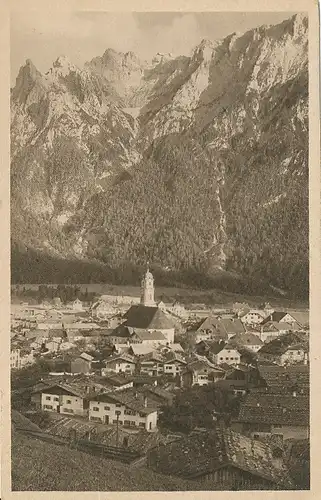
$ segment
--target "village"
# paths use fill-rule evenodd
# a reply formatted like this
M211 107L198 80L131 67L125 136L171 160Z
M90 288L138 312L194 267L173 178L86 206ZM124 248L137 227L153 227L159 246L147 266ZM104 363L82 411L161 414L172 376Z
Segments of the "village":
M58 298L38 304L14 303L11 308L11 371L12 427L14 431L36 440L83 451L89 455L97 455L103 459L113 460L143 470L190 480L205 490L283 489L309 489L309 315L307 311L276 309L266 302L254 308L245 303L234 303L231 308L201 308L155 300L155 286L153 276L148 267L142 278L140 297L103 295L90 303L78 299L64 303Z

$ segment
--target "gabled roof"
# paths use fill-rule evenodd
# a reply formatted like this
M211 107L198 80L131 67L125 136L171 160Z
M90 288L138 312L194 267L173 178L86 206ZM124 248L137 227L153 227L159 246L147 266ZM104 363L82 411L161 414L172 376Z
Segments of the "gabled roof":
M244 317L248 314L256 314L264 318L266 317L266 311L258 309L251 309L247 311L246 311L240 315L240 317Z
M263 345L263 343L260 338L256 335L252 333L248 332L241 334L237 334L230 339L234 343L239 344L244 346Z
M273 311L272 313L268 315L262 323L264 324L270 321L276 322L280 322L286 315L287 313L283 311Z
M262 365L262 363L258 364L259 373L261 377L269 388L274 387L284 389L287 387L292 387L296 385L300 388L307 390L309 389L309 382L310 378L309 367L308 365L291 365L286 367L277 365Z
M120 325L119 325L108 334L109 336L114 337L125 338L129 339L132 334L132 329L127 326L123 324L122 324Z
M105 393L90 397L91 401L106 402L115 402L120 403L128 408L139 412L147 415L156 411L157 410L154 403L147 400L147 406L145 406L145 398L143 393L131 388L111 393Z
M277 425L300 426L309 426L309 395L299 395L293 396L292 394L259 392L251 392L241 405L237 421L247 423L264 423Z
M131 344L130 349L134 356L143 356L149 353L153 352L154 348L153 346L144 344Z
M29 419L19 412L13 409L11 411L11 420L14 426L15 430L29 431L38 432L42 432L39 426L34 423Z
M293 312L289 313L294 319L301 327L305 327L309 325L309 312L303 311L299 311L297 312Z
M171 351L170 351L164 355L164 363L166 364L170 364L178 362L186 365L186 361L182 358L182 356L175 352Z
M306 342L302 341L300 336L296 335L296 333L292 333L285 334L281 336L274 339L268 343L264 344L258 352L262 354L272 354L279 355L285 353L290 346L295 344L296 345L300 345L302 349L307 345Z
M138 330L140 331L135 330L135 333L134 331L133 335L142 341L147 340L163 341L167 339L165 337L162 332L156 331L151 331L151 332L147 330Z
M263 331L268 332L269 330L274 331L272 330L283 331L291 331L293 330L293 326L290 324L286 322L267 321L263 325L262 323Z
M160 353L153 351L151 352L150 352L140 358L140 363L142 363L150 361L154 361L160 363L162 363L164 359L163 360L163 356Z
M106 359L106 364L112 363L113 362L117 360L121 360L125 362L131 363L135 363L136 361L134 357L126 353L120 353L122 354L113 355Z
M129 310L125 313L124 317L126 320L125 325L130 326L134 328L145 329L156 329L154 330L172 329L175 327L175 323L160 309L157 306L153 307L148 307L140 304L138 305L132 305Z
M158 470L163 472L190 478L195 478L207 475L226 466L231 466L259 478L267 480L274 484L291 486L292 484L284 465L277 466L273 460L271 448L266 444L242 435L228 429L218 427L214 430L196 433L155 449L153 455L158 466Z

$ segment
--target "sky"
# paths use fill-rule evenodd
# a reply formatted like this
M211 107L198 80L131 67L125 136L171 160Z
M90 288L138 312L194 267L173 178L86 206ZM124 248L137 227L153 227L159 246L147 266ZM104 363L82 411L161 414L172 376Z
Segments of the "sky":
M244 33L248 30L262 25L277 24L290 17L294 13L288 12L253 12L249 13L237 12L186 13L172 12L146 12L142 13L132 12L121 13L101 12L67 12L46 10L42 11L11 12L11 80L13 84L20 68L29 58L41 72L46 72L60 55L65 55L76 65L82 67L85 62L103 53L108 47L123 52L132 51L144 59L150 59L158 52L170 52L174 55L189 55L192 49L203 39L218 40L234 32Z

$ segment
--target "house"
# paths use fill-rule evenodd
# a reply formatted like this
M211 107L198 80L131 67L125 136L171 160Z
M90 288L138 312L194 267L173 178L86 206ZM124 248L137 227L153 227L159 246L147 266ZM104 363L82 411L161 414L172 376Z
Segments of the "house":
M158 331L135 329L130 340L130 343L143 343L141 344L157 347L160 345L168 345L168 339L166 335L160 331Z
M283 461L278 455L274 455L272 448L268 445L223 427L217 426L214 430L196 432L187 436L164 445L161 444L149 451L147 459L148 466L154 471L164 474L176 475L187 479L202 481L205 490L213 489L220 490L258 490L291 489L293 484Z
M160 353L156 352L152 352L142 356L141 356L138 362L138 369L139 373L148 375L153 376L158 376L164 373L164 361L163 357Z
M148 398L152 403L155 407L160 408L163 406L171 406L173 402L175 397L174 393L167 389L158 387L153 385L144 385L138 389L141 393L148 397Z
M122 373L126 373L133 374L136 369L136 361L134 357L128 354L117 354L119 355L114 355L106 359L106 368L101 370L103 375L108 374L108 372Z
M114 329L109 331L109 333L105 336L107 337L109 342L113 344L123 344L127 343L136 342L132 339L132 335L134 330L124 325L119 325ZM139 342L138 339L137 342Z
M71 308L75 311L83 311L83 305L82 301L78 298L76 298L71 304Z
M298 329L305 328L309 326L309 312L292 312L278 311L274 311L268 315L264 322L264 323L269 321L281 323L287 323L291 325L291 329Z
M10 368L13 369L19 369L21 368L20 349L12 349L10 353Z
M285 322L267 321L260 326L260 331L259 335L261 340L264 342L268 342L280 336L288 333L295 330L294 326L290 324Z
M265 391L251 391L241 405L238 417L232 422L232 428L237 431L255 438L278 434L283 440L292 438L299 439L306 439L309 435L309 396L300 394L295 391L291 393L284 391L280 393L273 393Z
M293 332L276 338L264 345L262 347L258 352L259 360L271 361L280 365L296 363L308 363L308 344L300 335Z
M111 316L115 314L115 307L108 301L101 298L97 301L91 306L89 311L93 318L100 319L107 319Z
M209 358L217 365L225 363L229 365L236 365L240 363L241 359L241 354L234 345L221 341L210 346L209 354Z
M85 359L81 356L77 358L70 361L70 370L72 374L78 374L82 373L85 374L89 374L92 370L92 360Z
M76 389L69 385L62 383L61 384L57 383L44 388L41 388L33 392L33 395L41 394L40 403L41 409L44 411L49 411L64 414L72 414L86 416L88 412L89 403L85 400L86 392L77 388Z
M165 376L166 375L170 375L174 377L181 374L182 372L185 368L187 363L186 362L182 357L180 354L173 352L169 352L166 354L164 354L163 368Z
M191 387L195 385L201 385L199 386L207 385L221 379L225 377L225 370L219 367L212 364L206 358L194 360L188 363L186 369L182 371L181 376L181 387Z
M240 334L245 332L245 328L242 322L238 319L220 318L209 316L206 319L201 321L197 326L195 333L195 342L198 343L204 340L227 340L236 334Z
M171 304L169 304L162 306L158 303L158 307L162 309L164 312L168 312L173 315L179 318L186 318L187 316L187 312L184 306L180 304L176 301L175 301Z
M267 311L263 310L256 309L252 309L250 310L245 312L240 315L240 319L244 324L249 325L256 325L261 324L266 317L267 315Z
M231 343L232 343L237 346L241 346L246 348L254 352L256 352L262 347L263 343L261 339L256 335L250 332L245 332L247 333L237 334L231 337Z
M85 335L87 336L89 331L94 330L98 330L99 326L95 323L83 322L75 322L77 323L73 323L64 325L64 329L65 329L68 341L73 342L83 339Z
M228 335L225 329L221 328L220 320L213 316L209 316L197 323L192 329L194 338L196 343L207 340L215 340L219 339L226 340L228 339Z
M89 404L89 419L92 421L101 422L107 424L111 424L133 428L143 428L149 431L157 430L157 409L151 405L147 396L133 389L125 389L127 390L97 395L92 397Z

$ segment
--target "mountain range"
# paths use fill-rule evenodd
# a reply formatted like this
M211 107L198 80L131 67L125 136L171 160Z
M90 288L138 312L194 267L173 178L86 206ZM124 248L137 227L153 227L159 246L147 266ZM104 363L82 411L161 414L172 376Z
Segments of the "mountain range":
M151 61L142 61L133 52L119 53L110 48L80 68L61 55L43 75L29 59L21 68L11 93L11 206L12 282L106 281L136 283L139 269L149 260L160 282L244 290L252 292L267 291L290 296L307 296L309 285L308 215L308 21L304 15L298 14L278 25L258 27L243 34L233 34L219 41L202 40L189 57L158 53Z

